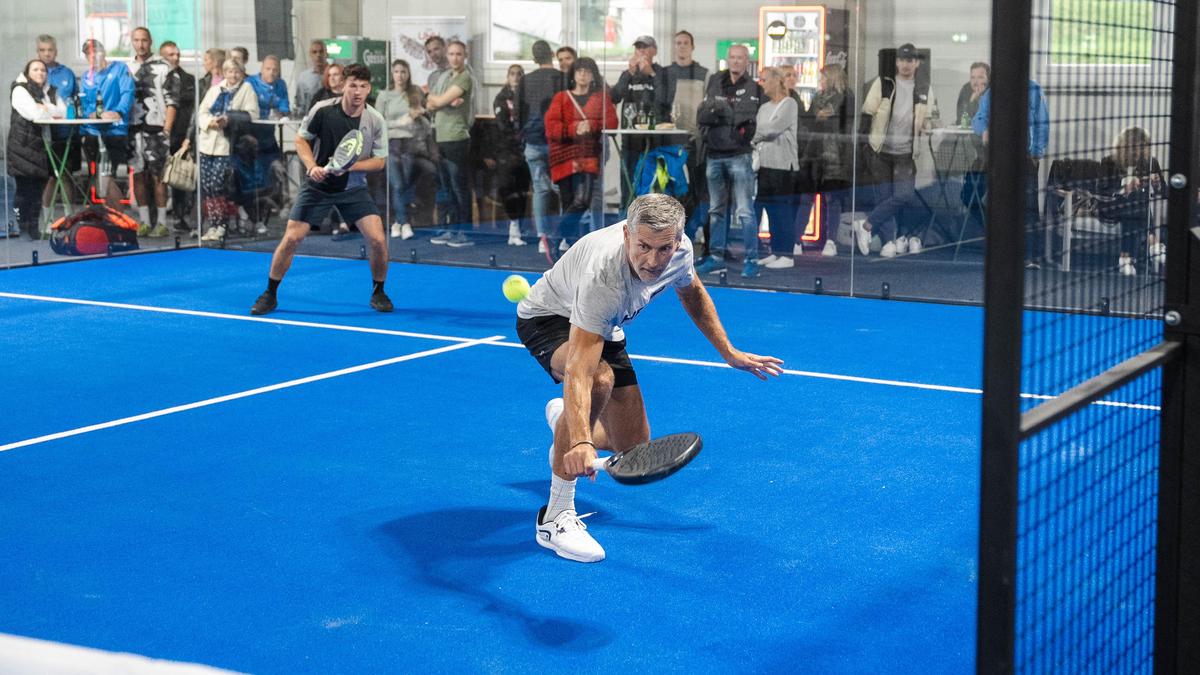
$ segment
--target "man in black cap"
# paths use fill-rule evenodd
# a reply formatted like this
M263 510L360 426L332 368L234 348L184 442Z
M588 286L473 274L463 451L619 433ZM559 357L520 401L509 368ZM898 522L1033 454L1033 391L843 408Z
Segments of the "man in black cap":
M634 128L636 124L648 124L651 116L657 115L655 81L662 67L653 61L657 54L657 44L653 36L643 35L636 38L634 42L635 51L629 62L627 70L622 72L611 93L612 103L621 105L621 128ZM623 139L622 150L625 173L631 181L636 182L635 170L639 158L646 148L647 139L632 136ZM622 179L622 205L628 201L630 188L626 181Z
M897 49L895 79L882 75L872 83L863 105L862 132L868 140L864 158L868 170L876 185L877 203L866 219L855 220L853 226L856 243L862 256L868 254L872 233L878 233L882 243L881 258L921 252L923 231L912 217L904 218L917 200L915 189L915 157L921 147L920 139L931 127L933 118L937 117L937 105L928 82L917 83L916 76L922 58L913 44L905 43Z

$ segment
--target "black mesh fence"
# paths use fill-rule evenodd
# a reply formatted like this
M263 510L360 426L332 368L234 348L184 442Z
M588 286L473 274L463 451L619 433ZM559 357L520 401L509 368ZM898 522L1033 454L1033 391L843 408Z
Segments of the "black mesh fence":
M1058 396L1160 343L1163 337L1166 201L1165 168L1169 161L1174 1L1046 0L1032 4L1029 176L1025 198L1032 225L1027 228L1021 379L1023 411ZM1019 453L1014 667L1019 672L1149 672L1153 661L1156 534L1162 379L1154 369L1022 441Z

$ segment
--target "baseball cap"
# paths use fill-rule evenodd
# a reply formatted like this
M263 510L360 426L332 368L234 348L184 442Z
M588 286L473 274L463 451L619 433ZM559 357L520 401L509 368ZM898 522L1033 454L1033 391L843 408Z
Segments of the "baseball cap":
M922 58L916 47L911 43L906 43L897 48L897 58L902 59L913 59L918 60Z
M647 35L643 35L636 38L633 43L635 47L651 47L658 48L655 39L651 36Z

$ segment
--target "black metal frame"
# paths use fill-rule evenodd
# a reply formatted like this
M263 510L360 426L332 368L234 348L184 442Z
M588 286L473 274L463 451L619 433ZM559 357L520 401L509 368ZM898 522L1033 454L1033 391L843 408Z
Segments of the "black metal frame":
M981 673L1007 673L1013 671L1016 598L1015 594L1021 378L1024 238L1023 227L990 228L985 261L985 301L979 544L979 584L977 598L976 672ZM990 138L1006 139L1006 147L1022 149L1018 152L988 152L988 213L990 222L1021 223L1025 218L1022 200L1011 197L1024 193L1027 162L1024 150L1028 143L1028 75L1030 70L1031 0L995 0L992 9L992 61Z
M1170 168L1167 243L1169 252L1165 293L1166 339L1178 347L1180 357L1174 367L1164 369L1159 485L1156 582L1154 671L1158 673L1200 672L1200 468L1200 227L1195 226L1197 183L1200 179L1197 146L1197 112L1200 108L1200 59L1195 35L1200 34L1200 10L1194 1L1176 2Z

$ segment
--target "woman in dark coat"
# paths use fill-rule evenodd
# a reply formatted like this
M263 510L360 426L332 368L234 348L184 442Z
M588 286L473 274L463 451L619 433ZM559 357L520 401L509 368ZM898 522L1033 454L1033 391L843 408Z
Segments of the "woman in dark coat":
M481 146L482 160L486 168L493 175L498 198L503 204L509 221L508 234L508 244L514 246L525 245L521 235L520 222L526 215L526 206L530 183L530 174L524 158L519 126L516 114L516 91L524 75L524 70L520 65L514 64L508 68L506 83L494 99L493 108L495 119Z
M7 170L16 182L14 208L20 228L31 239L39 238L39 222L42 206L42 194L51 172L49 159L43 140L42 128L34 121L65 117L67 105L58 97L56 88L48 82L46 67L42 61L35 59L27 63L21 76L10 87L10 101L12 110L7 147Z
M805 163L820 194L823 245L822 256L837 256L836 235L843 210L848 205L854 166L853 132L855 112L853 96L848 87L845 69L839 64L828 64L821 71L818 90L809 109L809 139L805 147Z
M1101 201L1099 216L1103 219L1120 223L1121 243L1117 267L1120 274L1130 276L1146 270L1148 261L1158 268L1165 257L1165 245L1151 237L1153 226L1152 202L1163 198L1162 168L1151 154L1151 138L1143 128L1129 127L1120 132L1114 141L1112 153L1102 160L1098 193L1105 198Z

